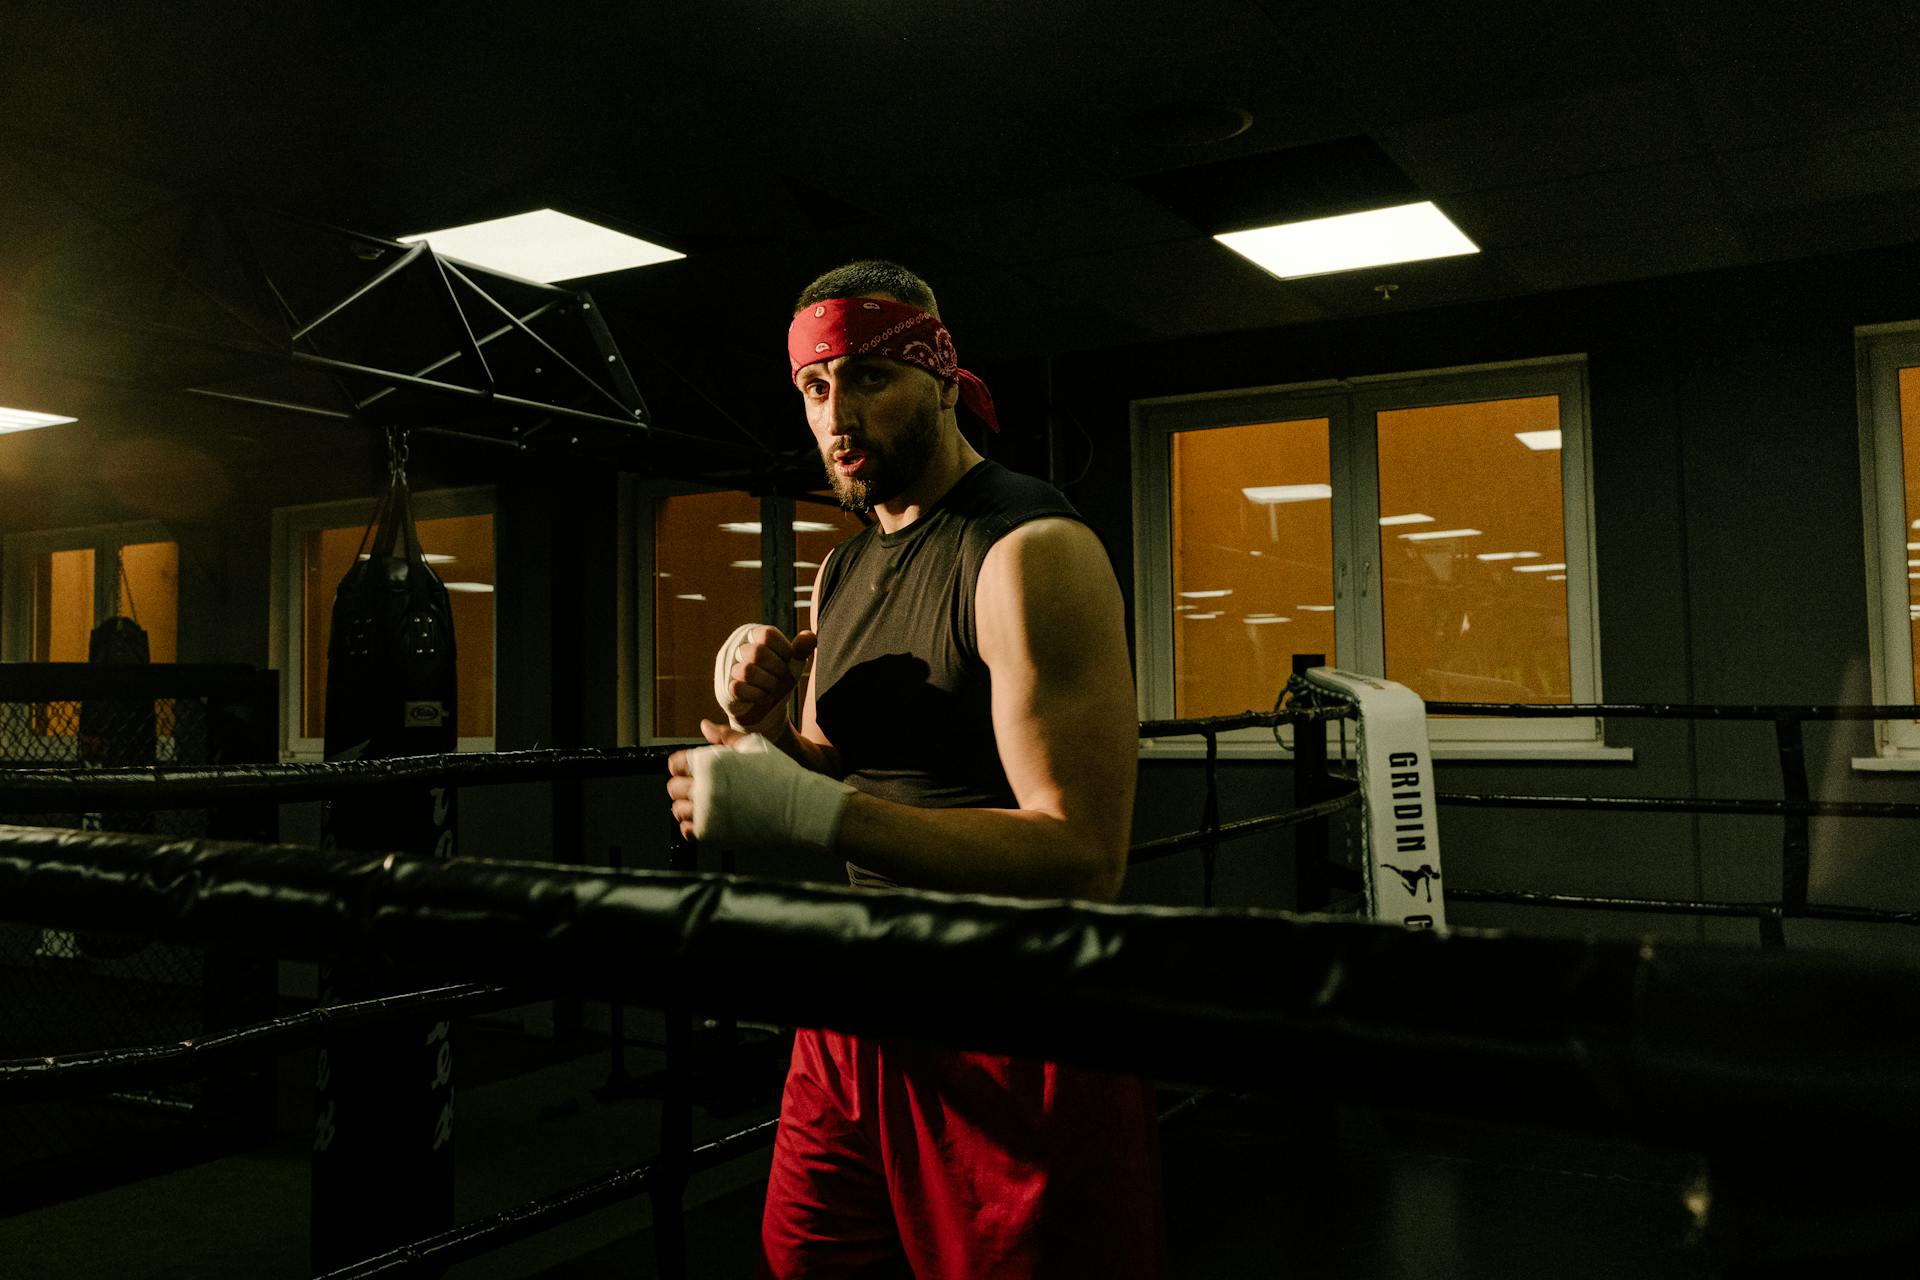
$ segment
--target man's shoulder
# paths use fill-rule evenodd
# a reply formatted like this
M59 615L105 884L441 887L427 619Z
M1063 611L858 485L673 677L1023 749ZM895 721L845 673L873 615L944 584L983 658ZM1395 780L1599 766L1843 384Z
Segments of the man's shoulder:
M1038 510L1077 515L1070 501L1055 487L1043 479L1013 470L991 460L984 460L967 477L967 504L984 512Z

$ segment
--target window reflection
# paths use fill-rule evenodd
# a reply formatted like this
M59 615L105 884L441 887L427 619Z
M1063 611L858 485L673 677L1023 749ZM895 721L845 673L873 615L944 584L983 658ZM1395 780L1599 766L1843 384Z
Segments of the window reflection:
M1271 706L1291 673L1294 653L1322 653L1335 660L1329 426L1326 417L1179 432L1171 437L1173 618L1176 718L1215 715Z
M1382 601L1387 677L1411 687L1429 701L1567 702L1571 687L1568 635L1558 396L1541 396L1384 411L1377 415Z

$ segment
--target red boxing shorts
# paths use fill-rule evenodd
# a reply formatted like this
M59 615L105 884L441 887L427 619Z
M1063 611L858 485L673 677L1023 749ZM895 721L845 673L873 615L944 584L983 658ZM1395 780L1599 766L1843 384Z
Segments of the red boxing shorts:
M1065 1280L1159 1280L1165 1265L1154 1097L1147 1081L1043 1062L802 1029L796 1035L761 1228L766 1273L776 1279L912 1277L916 1280Z

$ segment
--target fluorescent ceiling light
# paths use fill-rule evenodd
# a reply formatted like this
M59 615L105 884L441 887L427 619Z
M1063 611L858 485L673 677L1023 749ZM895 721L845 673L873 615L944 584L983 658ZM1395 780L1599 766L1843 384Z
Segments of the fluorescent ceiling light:
M1275 505L1306 501L1330 499L1333 493L1329 484L1302 484L1247 487L1243 487L1241 493L1253 503L1265 505Z
M1381 517L1378 522L1382 526L1393 526L1426 523L1434 523L1434 518L1429 515L1418 513L1405 514Z
M483 222L400 237L401 243L428 242L436 253L486 268L544 283L582 278L685 258L684 254L551 209L542 209Z
M467 581L442 583L449 592L480 593L492 593L496 590L493 584Z
M77 418L9 408L0 408L0 434L34 429L75 422Z
M695 593L677 594L676 599L687 601L702 602L706 601L707 597L703 594Z
M1566 581L1566 574L1553 574L1547 576L1546 581Z
M1297 610L1308 612L1331 612L1335 610L1335 606L1329 605L1308 605L1303 604L1295 606Z
M1540 553L1533 551L1512 551L1508 552L1478 553L1475 558L1482 561L1503 561L1523 559L1540 559Z
M1215 239L1277 277L1288 279L1404 262L1478 253L1479 249L1431 201L1215 235Z
M719 527L724 531L757 535L762 532L762 523L758 521L722 522ZM834 532L837 527L833 524L815 521L797 520L793 522L793 530L798 533ZM796 562L796 567L818 567L808 562Z
M762 561L756 559L750 560L732 560L730 567L759 570L762 566Z
M1248 625L1284 624L1291 621L1290 617L1270 615L1248 616L1242 620Z
M1558 429L1521 432L1515 433L1515 437L1530 450L1547 451L1562 449L1562 431Z
M1429 531L1398 535L1402 540L1423 541L1462 538L1474 536L1482 536L1481 531L1474 529L1453 529L1449 530Z
M798 593L811 593L814 589L813 584L796 584L794 589Z
M1194 612L1183 615L1188 620L1208 620L1217 618L1223 615L1219 612Z
M1909 552L1916 551L1920 551L1920 542L1910 542L1906 544L1906 548Z
M1182 598L1189 599L1203 599L1220 598L1232 594L1232 589L1215 589L1213 590L1185 591L1176 593Z
M1564 563L1552 563L1554 564L1531 565L1519 565L1513 566L1513 571L1521 573L1547 573L1564 571L1568 566Z

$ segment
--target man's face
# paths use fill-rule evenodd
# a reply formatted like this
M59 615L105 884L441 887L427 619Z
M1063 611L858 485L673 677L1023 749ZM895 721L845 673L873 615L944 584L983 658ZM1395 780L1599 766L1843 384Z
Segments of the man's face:
M924 472L939 442L942 409L941 382L921 368L882 358L862 356L843 356L804 367L795 379L833 491L844 509L861 512L899 496Z

